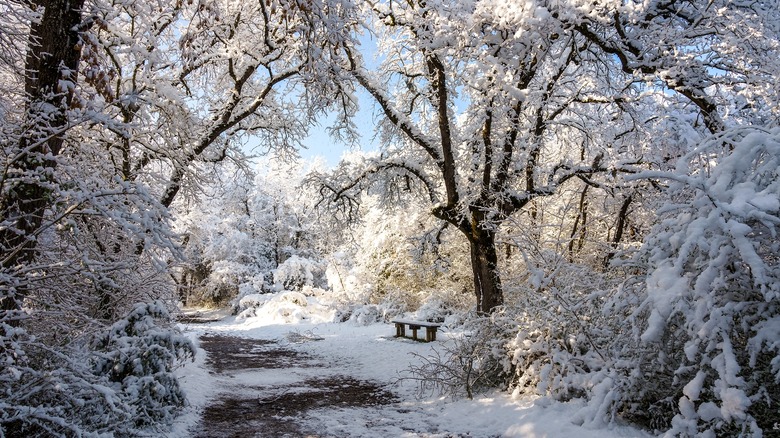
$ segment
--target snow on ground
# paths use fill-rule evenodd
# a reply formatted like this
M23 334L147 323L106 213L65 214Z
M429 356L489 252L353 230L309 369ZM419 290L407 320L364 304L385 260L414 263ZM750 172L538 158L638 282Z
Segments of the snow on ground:
M274 397L273 393L263 393L265 389L289 385L290 390L306 390L294 385L314 376L329 374L382 383L399 398L398 402L389 405L347 408L326 408L307 412L306 418L294 421L306 421L323 436L346 437L445 437L452 436L485 437L584 437L604 438L619 437L646 437L651 435L630 427L613 425L605 429L589 429L573 423L584 404L580 401L562 403L543 398L514 399L508 394L500 392L459 400L429 394L420 399L417 385L414 381L398 379L416 358L412 353L427 355L451 340L452 332L440 331L439 340L430 344L394 338L394 325L380 323L364 326L353 323L313 322L309 319L294 318L295 323L279 323L278 315L269 316L269 312L257 312L262 316L239 319L229 316L218 322L182 325L187 335L195 341L204 333L279 341L285 347L305 353L326 363L326 367L253 370L220 378L206 369L203 349L199 351L196 361L178 371L192 406L175 426L173 436L191 436L198 426L199 414L221 394L241 388L251 391L261 400Z

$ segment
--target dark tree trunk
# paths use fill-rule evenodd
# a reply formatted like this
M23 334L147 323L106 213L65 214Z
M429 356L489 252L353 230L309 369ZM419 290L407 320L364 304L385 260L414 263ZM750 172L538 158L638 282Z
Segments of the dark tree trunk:
M21 138L16 161L10 164L6 181L7 187L0 200L0 221L4 226L0 234L0 253L3 269L12 269L32 263L36 257L36 235L42 224L44 211L51 203L49 187L56 163L55 159L60 152L64 141L63 131L67 128L67 111L72 99L73 86L76 82L80 52L78 46L81 9L85 0L39 0L30 3L32 7L43 7L43 13L39 22L32 24L28 41L28 54L25 62L26 124ZM0 312L19 310L24 293L23 287L17 287L15 295L10 294L0 297Z
M568 244L569 259L570 263L574 261L574 254L582 249L587 232L587 219L588 207L587 196L590 186L585 185L581 193L578 206L578 213L575 219Z
M609 251L604 260L604 268L608 267L610 262L615 255L619 244L621 241L626 225L628 222L629 208L633 200L634 193L630 193L623 201L616 220L615 233L611 243L612 249Z
M469 238L472 268L477 306L477 313L482 314L488 314L504 303L503 291L498 268L498 259L494 231L481 231L473 232Z

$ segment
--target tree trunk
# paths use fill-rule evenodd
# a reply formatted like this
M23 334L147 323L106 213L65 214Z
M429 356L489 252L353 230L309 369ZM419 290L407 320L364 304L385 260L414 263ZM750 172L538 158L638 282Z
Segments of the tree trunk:
M577 216L573 225L568 245L569 259L570 262L574 262L574 254L582 249L587 231L587 217L588 205L587 196L590 185L585 185L579 199Z
M612 249L609 251L604 260L604 268L608 267L611 260L615 255L619 244L621 242L625 227L628 222L629 207L633 201L634 193L630 193L623 201L616 220L616 228L614 236L611 242Z
M56 162L64 141L63 131L67 128L67 113L75 86L80 55L78 48L79 28L84 0L40 0L29 3L33 7L44 7L40 21L31 25L27 56L25 62L26 117L28 125L19 143L16 162L10 163L8 173L13 179L7 182L8 186L0 201L0 220L4 225L0 235L0 255L3 269L12 269L35 262L36 254L36 234L42 225L44 211L51 203L49 187ZM14 295L10 294L0 297L0 309L5 317L8 311L18 310L26 292L18 286Z
M473 233L469 238L472 266L478 314L488 314L504 303L503 291L500 276L498 270L498 260L495 239L495 232L481 230Z

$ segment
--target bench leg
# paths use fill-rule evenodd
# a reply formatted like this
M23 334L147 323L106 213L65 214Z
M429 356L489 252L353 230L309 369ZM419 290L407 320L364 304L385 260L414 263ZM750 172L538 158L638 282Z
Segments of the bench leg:
M427 342L431 342L436 340L436 336L437 328L435 327L426 327L426 340Z
M419 339L417 337L417 334L418 328L414 327L416 328L412 328L413 335L413 339L415 340Z
M396 323L396 337L405 337L405 325L403 324Z

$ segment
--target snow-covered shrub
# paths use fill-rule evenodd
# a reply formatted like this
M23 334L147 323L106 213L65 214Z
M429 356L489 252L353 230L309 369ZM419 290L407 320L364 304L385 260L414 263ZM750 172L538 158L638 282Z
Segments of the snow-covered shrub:
M389 323L392 319L405 313L407 309L406 303L401 299L386 299L377 304L342 304L340 307L341 312L338 319L342 321L348 321L353 322L359 325L368 325L376 323Z
M239 298L234 309L234 312L237 316L238 320L256 316L256 310L274 297L274 294L248 294Z
M162 303L138 303L128 315L113 324L104 335L97 339L93 366L96 374L107 376L117 392L133 408L132 417L135 427L143 427L163 422L170 422L185 403L185 397L172 370L181 362L194 356L194 347L189 339L160 324L170 322L170 316Z
M471 309L473 305L473 293L462 290L457 292L450 288L446 288L423 290L424 297L421 303L414 313L416 319L420 319L433 322L443 322L452 317L459 317L466 313L466 309Z
M274 285L279 290L288 290L299 291L306 286L313 287L319 287L323 286L324 269L321 262L293 255L276 268L273 272Z
M312 296L308 296L301 292L293 291L287 291L271 294L259 294L247 295L240 300L238 305L239 309L237 319L258 318L265 322L272 323L296 323L304 320L314 322L330 322L334 320L337 310L331 305L321 302L315 295L325 295L324 291L317 289L305 288Z
M680 160L676 173L644 175L670 180L669 200L660 213L661 219L647 239L636 260L648 273L638 282L633 282L613 302L614 315L627 321L611 377L613 390L602 394L630 418L680 436L759 436L780 422L780 242L777 235L780 222L780 129L740 128L715 136Z
M420 360L420 365L412 365L404 379L418 381L420 394L434 392L455 397L465 396L471 400L474 395L496 388L506 388L511 377L511 366L507 352L506 345L511 335L511 321L496 313L490 317L470 317L462 327L463 334L454 338L452 345L444 344L440 347L434 347L430 356L415 354Z
M0 436L50 436L55 437L86 436L137 436L150 428L157 428L171 422L186 400L172 372L176 364L194 353L192 343L157 321L169 319L161 303L137 305L131 312L92 342L80 339L63 346L48 346L29 334L23 329L0 321Z
M2 323L0 327L0 423L0 436L50 436L54 437L77 436L97 436L102 433L107 434L115 430L128 429L131 413L127 406L107 385L107 379L96 376L86 364L89 357L82 349L73 349L64 352L53 349L37 341L22 329Z
M385 322L386 314L380 306L374 305L365 305L361 306L358 306L351 310L349 314L348 320L360 325L368 325L380 322Z
M546 396L561 400L584 396L591 387L590 377L605 365L605 351L613 338L612 329L601 311L609 279L605 274L593 271L589 267L568 262L564 257L548 252L531 269L536 274L509 289L514 299L511 307L507 307L506 314L514 323L513 339L506 346L510 354L514 377L511 383L512 394L530 394Z

